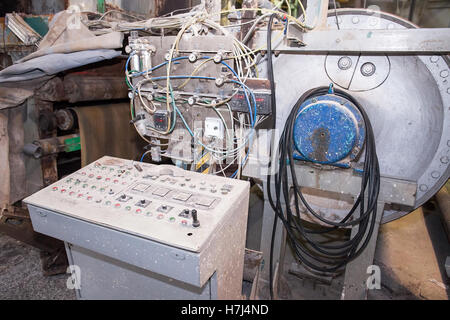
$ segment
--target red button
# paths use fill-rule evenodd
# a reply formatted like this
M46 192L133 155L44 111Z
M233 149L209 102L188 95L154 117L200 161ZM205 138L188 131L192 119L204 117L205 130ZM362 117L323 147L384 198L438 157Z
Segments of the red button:
M100 176L97 176L96 179L99 180L103 177Z
M53 187L52 190L54 191L58 190L58 187Z
M110 178L107 178L104 180L109 181L110 181Z
M65 193L66 191L66 189L61 189L61 193Z
M136 213L138 213L138 214L142 212L142 210L140 209L136 209Z
M91 178L95 176L93 174L89 174L89 178Z
M159 214L157 218L159 219L163 219L164 215L163 214Z
M116 208L120 208L122 206L118 203L116 203L115 206Z
M82 194L78 194L78 198L82 197L84 195Z
M88 200L92 200L92 196L88 196L87 199Z
M86 172L81 172L82 175L86 175Z
M180 222L184 225L187 225L187 220L183 220Z
M69 193L69 195L73 195L75 193L73 191Z
M118 183L118 180L117 179L112 182L117 183Z

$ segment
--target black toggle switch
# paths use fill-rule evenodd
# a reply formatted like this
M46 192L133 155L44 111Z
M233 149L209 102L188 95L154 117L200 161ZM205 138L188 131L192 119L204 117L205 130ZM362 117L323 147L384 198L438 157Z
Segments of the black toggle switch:
M195 227L199 227L200 225L200 223L197 216L197 211L196 209L192 209L191 213L193 220L192 224L194 228Z

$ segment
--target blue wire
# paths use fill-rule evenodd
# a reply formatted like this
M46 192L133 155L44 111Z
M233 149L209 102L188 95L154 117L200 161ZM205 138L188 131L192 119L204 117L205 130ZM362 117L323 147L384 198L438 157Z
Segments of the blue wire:
M244 92L246 99L247 104L249 107L250 118L252 122L252 126L253 128L256 121L257 108L256 103L256 99L252 91L243 83L235 80L231 80L231 81L240 85L244 88ZM138 73L134 73L131 77L136 77L155 70L169 63L166 61L154 67L149 70ZM169 78L180 79L184 79L188 78L201 79L215 80L216 79L211 77L193 76L172 76ZM239 77L236 71L229 65L226 62L222 61L220 62L229 69L237 79ZM254 103L255 113L253 114L250 101L247 93L247 89L251 94ZM188 59L188 56L183 56L172 59L172 62ZM127 60L126 65L126 71L128 74L128 67L131 57L136 53L132 53ZM167 77L156 77L152 80L160 80L167 79ZM212 59L208 56L204 56L200 59Z
M165 62L160 64L146 71L141 72L132 74L131 77L136 77L148 73L146 72L151 72L162 67L163 66L168 64L168 61ZM183 56L181 57L173 58L172 61L173 62L180 60L186 59L189 57L187 56Z
M252 129L254 126L256 121L257 111L257 106L256 99L253 92L243 83L239 81L235 80L231 80L231 82L239 84L243 89L246 100L249 110ZM184 125L192 137L195 138L194 134L181 113L173 101L173 106L176 112L180 117ZM212 77L198 76L170 76L169 79L188 79L186 78L200 79L215 80L217 79ZM144 71L139 73L134 73L132 77L141 75L150 71L153 71L169 63L167 61L152 68L148 71ZM236 71L224 61L221 61L221 64L225 65L234 75L235 77L239 79L239 77ZM187 59L189 56L183 56L172 59L172 62ZM254 114L253 114L250 101L248 96L247 91L249 92L252 98L254 107ZM247 159L249 155L249 149L248 149L245 157L241 163L241 167L243 166ZM128 67L131 57L135 54L131 54L127 60L126 65L126 71L128 74ZM159 77L151 78L154 80L160 80L167 79L167 76L163 77ZM149 152L147 151L142 155L140 163L142 162L145 156ZM238 169L232 174L231 178L235 177L238 171ZM198 141L200 145L207 149L208 147L203 144L202 142ZM252 131L249 141L251 144L253 133ZM211 57L205 56L200 59L208 59Z
M147 154L151 151L148 151L144 152L144 153L141 158L140 161L141 162L143 162L143 160L146 154Z

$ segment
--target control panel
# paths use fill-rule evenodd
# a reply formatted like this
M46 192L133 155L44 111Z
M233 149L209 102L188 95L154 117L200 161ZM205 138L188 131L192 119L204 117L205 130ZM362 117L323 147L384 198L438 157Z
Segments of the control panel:
M25 199L25 203L128 233L194 252L200 252L217 229L233 215L232 203L237 203L248 196L249 182L192 172L170 165L155 165L105 156L85 167Z

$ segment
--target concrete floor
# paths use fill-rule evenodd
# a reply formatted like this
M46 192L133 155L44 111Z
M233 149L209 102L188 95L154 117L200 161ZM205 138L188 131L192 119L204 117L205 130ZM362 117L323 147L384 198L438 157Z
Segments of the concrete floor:
M402 299L407 298L430 299L449 299L449 282L445 273L445 258L450 255L450 246L443 227L438 207L434 202L430 201L425 206L402 218L381 226L374 263L380 266L382 273L382 283L383 289L381 293L375 291L371 292L374 299L381 298Z
M60 275L47 277L43 276L41 267L40 254L39 250L20 242L0 233L0 300L19 299L41 299L62 300L75 299L75 291L67 289L66 284L69 275Z
M421 208L403 218L382 226L380 230L375 258L375 264L380 266L382 274L382 289L369 291L369 299L449 299L449 286L443 269L445 257L450 254L450 247L442 226L438 210L432 202L425 207ZM5 299L75 299L75 293L66 286L68 275L62 275L46 277L42 275L38 250L17 241L5 235L0 234L0 300ZM339 299L343 281L343 277L334 278L331 285L325 285L302 279L286 272L285 279L282 283L282 298L289 299ZM285 269L288 270L293 258L287 255Z

